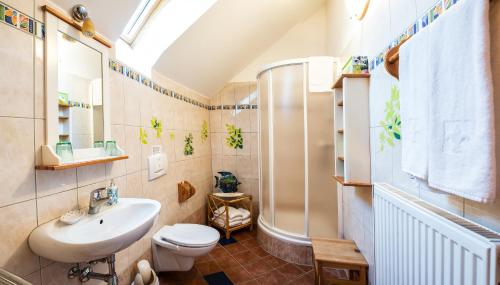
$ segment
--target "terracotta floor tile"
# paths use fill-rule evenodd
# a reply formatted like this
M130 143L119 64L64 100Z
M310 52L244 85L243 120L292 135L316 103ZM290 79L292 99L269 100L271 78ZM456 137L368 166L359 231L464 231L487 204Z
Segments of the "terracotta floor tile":
M242 266L238 266L229 269L225 269L224 272L230 279L233 283L239 283L248 281L248 280L252 279L252 277Z
M265 274L258 278L257 277L257 282L262 285L279 285L284 284L287 282L287 278L282 274L276 270L274 270Z
M234 233L233 232L232 237L233 237L238 241L240 242L243 241L254 238L253 235L251 235L249 231L239 231Z
M196 268L193 267L192 269L188 271L176 272L163 272L159 274L160 284L164 285L177 284L201 284L199 283L190 283L196 281L194 280L199 279L202 277Z
M305 272L309 272L309 271L313 270L313 267L309 265L295 265L298 267L303 271Z
M315 284L314 273L315 272L311 271L307 273L290 282L291 285L313 285Z
M225 248L221 247L219 248L214 248L209 254L209 255L212 259L216 259L220 257L229 255L229 254Z
M222 271L222 270L218 264L214 261L209 261L207 262L206 262L198 264L195 265L201 275L205 275L213 273Z
M209 261L212 261L213 260L211 256L208 254L203 256L198 257L195 259L195 263L201 263Z
M260 259L260 257L251 251L247 250L245 251L244 251L234 255L232 256L242 265L244 265L252 263Z
M292 264L289 263L276 269L277 270L286 277L287 280L291 280L303 274L304 273L301 269L296 266Z
M243 266L253 277L257 277L266 273L270 272L273 268L271 267L266 263L261 260L259 260L257 261Z
M218 258L214 259L217 264L224 270L235 267L240 266L239 262L232 256L230 255L226 255L228 256L222 256Z
M282 266L286 264L287 264L287 262L280 259L276 257L270 255L268 256L263 258L263 259L270 267L275 268Z
M233 255L241 252L246 250L248 249L241 244L239 243L235 243L233 244L232 244L225 246L225 248L229 253Z
M242 245L249 249L256 248L256 247L260 247L260 246L256 239L252 238L241 242Z
M255 253L257 256L262 257L266 257L270 255L269 253L265 251L262 247L258 246L260 247L257 247L252 249L253 253Z
M185 285L206 285L208 284L203 277L198 277L198 278L191 280L188 281L184 283L181 284Z
M237 285L259 285L258 281L254 279L252 280L250 280L237 283Z

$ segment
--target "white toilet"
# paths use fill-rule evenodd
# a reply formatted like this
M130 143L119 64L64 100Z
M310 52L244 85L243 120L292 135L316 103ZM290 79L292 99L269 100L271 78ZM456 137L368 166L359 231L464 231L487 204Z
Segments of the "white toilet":
M191 269L194 263L196 257L208 254L216 245L219 240L220 236L219 232L213 228L207 226L196 224L174 224L176 225L162 227L152 238L152 246L154 265L156 272L169 271L187 271Z

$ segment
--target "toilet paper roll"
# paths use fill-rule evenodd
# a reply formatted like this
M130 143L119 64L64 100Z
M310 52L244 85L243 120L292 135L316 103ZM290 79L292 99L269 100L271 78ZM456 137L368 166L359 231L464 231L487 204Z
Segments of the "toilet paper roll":
M142 278L140 273L137 273L135 277L134 282L133 284L136 285L145 285Z
M143 283L145 284L149 284L151 280L152 270L152 269L148 261L146 260L142 260L137 263L137 267L140 275L141 275Z

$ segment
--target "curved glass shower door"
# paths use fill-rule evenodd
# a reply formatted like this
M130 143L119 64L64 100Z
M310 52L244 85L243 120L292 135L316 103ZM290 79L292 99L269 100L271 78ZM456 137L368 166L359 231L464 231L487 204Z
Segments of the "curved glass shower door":
M337 209L336 184L330 175L333 171L333 113L331 109L333 104L333 97L331 93L309 93L307 88L308 60L300 60L276 65L260 73L258 77L259 94L260 134L259 138L260 152L260 206L261 216L259 220L269 229L288 240L307 244L310 236L337 238Z
M272 94L279 94L279 96L272 96L273 132L273 159L274 221L275 227L288 232L306 234L305 221L305 202L304 189L306 188L305 169L304 110L304 66L301 64L273 70L271 75L272 79Z

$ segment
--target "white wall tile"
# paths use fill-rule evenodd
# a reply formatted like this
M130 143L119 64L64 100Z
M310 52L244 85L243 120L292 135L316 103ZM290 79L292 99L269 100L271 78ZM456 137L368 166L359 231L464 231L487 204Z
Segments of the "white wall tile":
M92 184L106 180L106 165L104 164L95 164L97 165L93 165L85 166L77 168L77 185L78 187L82 187L87 185Z
M132 173L140 170L141 166L141 150L140 131L140 127L125 126L125 145L124 149L129 157L126 161L126 167L127 173ZM145 130L147 129L142 129Z
M0 196L0 206L4 206L10 204L35 198L34 152L34 119L12 118L0 117L0 140L2 143L0 146L0 165L4 166L0 174L0 181L2 181L2 193Z
M111 120L111 124L125 124L125 102L124 87L124 83L125 77L117 72L110 71L110 83L109 81L110 89L110 100Z
M10 39L0 41L0 53L2 60L0 67L0 84L5 87L2 90L2 104L0 104L0 116L25 117L30 118L34 118L34 81L33 72L34 68L33 55L33 47L34 37L4 24L0 26L0 35L5 39ZM31 4L31 11L33 9Z
M0 208L0 232L2 236L0 244L0 267L20 276L24 276L33 272L39 270L40 266L38 257L32 253L28 246L27 239L30 233L37 225L36 203L34 199L26 202L15 204L5 207Z
M77 189L67 191L47 196L41 198L37 200L38 223L40 225L48 222L51 220L58 218L68 211L78 209L78 198Z
M34 49L35 54L34 67L34 98L35 118L45 118L45 76L44 53L44 40L35 37L34 44L35 42Z
M415 0L389 0L390 14L390 37L395 38L408 28L414 22L417 17L417 9Z

